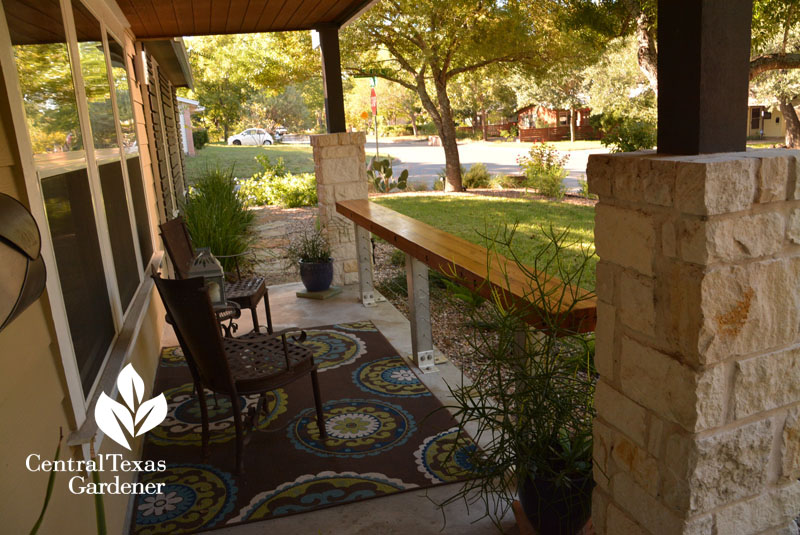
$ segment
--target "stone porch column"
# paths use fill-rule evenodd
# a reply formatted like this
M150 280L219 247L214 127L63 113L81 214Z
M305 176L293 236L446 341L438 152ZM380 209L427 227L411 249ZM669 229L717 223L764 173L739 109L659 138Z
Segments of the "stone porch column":
M600 375L596 393L597 416L594 427L595 488L592 515L598 534L716 534L797 533L791 520L800 513L800 237L800 151L764 150L740 153L672 157L647 153L590 156L588 170L589 190L599 195L596 217L598 319L595 362Z
M334 259L334 285L352 284L358 282L358 259L354 227L352 222L336 213L335 202L343 200L367 198L368 194L364 145L366 137L362 131L352 133L336 133L311 136L317 185L319 221L327 230L328 237L332 247L332 255Z

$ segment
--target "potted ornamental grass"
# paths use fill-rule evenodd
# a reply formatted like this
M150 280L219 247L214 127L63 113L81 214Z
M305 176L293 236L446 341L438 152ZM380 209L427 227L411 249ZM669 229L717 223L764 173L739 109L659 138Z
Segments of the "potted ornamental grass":
M596 377L593 363L594 345L592 336L572 331L566 320L581 301L591 298L593 294L580 288L591 262L593 251L568 239L568 231L541 230L549 237L548 244L537 252L531 267L524 265L514 254L512 244L514 227L498 231L489 241L489 250L510 251L509 258L528 276L527 305L505 298L503 292L493 292L494 297L486 305L472 309L472 324L492 325L491 330L476 330L470 341L473 362L479 366L474 384L450 388L454 402L449 408L455 412L463 437L468 427L479 446L473 450L470 461L475 478L467 481L459 491L441 505L460 499L483 502L488 516L499 526L514 501L518 498L532 526L542 535L574 535L586 524L591 514L592 472L592 429L594 384ZM530 327L529 322L535 314L537 328Z
M302 282L308 292L319 292L327 290L331 285L333 277L333 260L331 256L331 248L328 240L324 233L324 228L317 223L313 228L307 228L291 240L287 250L288 256L292 262L298 265Z

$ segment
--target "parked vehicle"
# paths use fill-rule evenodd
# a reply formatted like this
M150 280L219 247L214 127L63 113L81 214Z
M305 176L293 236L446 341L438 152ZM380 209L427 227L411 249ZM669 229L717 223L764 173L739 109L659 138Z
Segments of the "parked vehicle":
M275 128L275 132L277 135L282 137L283 136L288 133L288 129L285 127L280 126Z
M275 142L273 138L266 130L258 128L251 128L244 131L227 138L227 145L271 145Z

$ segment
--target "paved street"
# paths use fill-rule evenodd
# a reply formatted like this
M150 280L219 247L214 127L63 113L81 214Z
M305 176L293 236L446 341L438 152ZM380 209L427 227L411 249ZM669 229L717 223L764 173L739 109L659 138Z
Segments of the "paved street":
M429 146L423 142L412 142L404 141L395 143L380 143L378 151L382 154L391 154L395 159L394 168L396 173L404 169L409 169L409 183L423 183L431 188L439 172L446 165L443 147ZM459 144L459 152L462 164L468 168L475 163L484 163L490 173L519 174L520 170L516 162L517 157L527 154L530 144L517 145L479 142ZM567 164L568 175L565 179L565 186L570 189L579 187L577 179L585 177L585 171L589 155L609 152L606 148L569 151L570 158ZM368 153L375 151L375 141L368 139L365 147Z

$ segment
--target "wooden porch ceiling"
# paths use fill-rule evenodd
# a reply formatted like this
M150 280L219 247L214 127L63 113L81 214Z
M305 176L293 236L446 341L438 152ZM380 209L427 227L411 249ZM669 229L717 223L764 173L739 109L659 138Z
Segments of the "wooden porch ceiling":
M137 39L147 39L184 36L308 30L331 25L338 27L348 22L372 4L376 0L160 0L156 1L128 0L116 0L127 18Z

